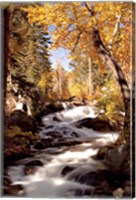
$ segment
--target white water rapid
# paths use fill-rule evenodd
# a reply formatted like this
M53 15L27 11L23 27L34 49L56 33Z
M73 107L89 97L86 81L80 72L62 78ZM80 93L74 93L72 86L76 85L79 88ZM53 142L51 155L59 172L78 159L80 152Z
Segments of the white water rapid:
M118 133L111 132L107 133L98 132L91 129L78 127L75 126L75 122L82 119L90 117L95 118L96 116L93 108L89 106L79 106L71 109L44 116L43 119L45 126L40 132L40 135L42 139L48 138L47 133L58 132L62 134L62 139L65 141L69 140L74 141L83 141L80 143L75 145L67 146L59 146L51 147L40 150L35 150L35 157L23 159L17 162L16 166L9 166L8 173L11 178L14 185L19 184L23 185L25 192L25 197L33 197L56 198L68 198L75 197L75 191L78 192L79 190L83 198L92 196L94 190L94 186L83 184L76 181L76 177L79 177L84 174L91 171L95 171L101 169L106 169L102 161L94 160L92 156L96 154L99 148L109 142L113 142L118 138ZM38 160L42 162L44 166L38 166L37 170L34 174L26 175L24 173L25 164L34 160ZM73 169L68 173L64 176L62 173L63 169L67 166ZM57 142L58 138L54 137L54 141ZM89 196L85 191L90 190Z

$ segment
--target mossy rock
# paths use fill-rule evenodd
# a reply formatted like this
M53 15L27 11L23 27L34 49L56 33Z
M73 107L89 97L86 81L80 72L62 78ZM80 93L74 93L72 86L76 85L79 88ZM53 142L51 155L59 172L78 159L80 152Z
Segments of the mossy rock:
M80 120L73 124L77 126L76 127L80 126L93 129L94 130L102 132L115 131L115 127L113 126L112 125L108 120L103 120L97 117L95 118L85 118Z
M36 132L36 123L34 119L30 116L26 115L28 114L24 112L19 110L17 110L12 113L11 114L8 118L6 124L7 122L8 127L12 126L16 126L21 127L19 128L23 131L27 131Z
M3 185L7 187L8 186L12 184L12 182L10 178L11 177L5 176L4 175Z
M20 196L24 195L25 192L23 186L20 184L16 184L18 185L12 185L4 189L4 193L5 195L9 195L12 196L12 195L16 196Z
M103 160L106 152L108 151L108 147L106 145L105 147L101 147L98 152L96 156L97 159Z
M115 146L114 142L113 145L111 142L111 144L104 146L100 148L99 149L97 153L94 157L96 159L98 159L103 160L105 157L106 152L109 152L107 151Z
M7 159L12 160L21 159L24 155L28 155L30 151L30 144L29 140L25 139L24 140L24 136L22 139L19 139L15 137L16 138L12 137L5 137L4 142L4 160L9 160Z

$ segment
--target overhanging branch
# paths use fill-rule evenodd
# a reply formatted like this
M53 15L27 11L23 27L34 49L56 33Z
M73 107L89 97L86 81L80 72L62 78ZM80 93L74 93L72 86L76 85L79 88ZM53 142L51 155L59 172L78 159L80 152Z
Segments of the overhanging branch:
M84 4L88 11L90 12L91 16L94 16L94 8L92 4L91 9L86 2Z
M115 44L117 41L114 43L113 42L113 41L117 34L119 29L120 19L121 21L121 15L119 15L118 17L117 15L117 20L115 26L111 40L110 39L108 47L111 51L113 44Z
M79 41L82 33L81 30L78 35L73 49L72 52L74 52Z

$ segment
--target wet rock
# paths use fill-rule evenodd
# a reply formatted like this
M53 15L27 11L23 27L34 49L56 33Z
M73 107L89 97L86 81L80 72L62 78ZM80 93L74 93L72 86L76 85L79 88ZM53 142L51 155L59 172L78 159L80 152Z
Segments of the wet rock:
M86 189L84 192L84 195L87 196L92 196L94 191L95 190L90 189Z
M41 142L45 144L47 148L48 147L53 146L51 145L54 139L51 137L46 137L48 138L41 139Z
M76 137L76 138L80 136L75 132L73 132L70 134L72 137Z
M53 125L49 125L44 127L46 128L44 129L50 129L54 127Z
M83 128L83 126L79 124L73 124L77 127L75 128L81 128L79 129Z
M11 185L8 187L4 189L4 194L9 195L20 196L24 195L25 192L23 186L20 184L16 185Z
M8 164L13 162L13 161L21 159L27 157L31 157L31 153L30 149L29 140L28 140L24 137L21 138L23 139L16 137L5 137L4 142L4 164Z
M65 176L76 168L72 167L73 166L65 166L62 171L61 173L63 177L64 176Z
M25 164L25 166L24 171L25 175L35 174L36 170L37 172L37 167L42 166L43 166L43 163L42 162L38 160L34 160L34 161L29 162Z
M127 197L131 197L132 195L132 188L130 182L130 180L126 180L125 182L124 180L123 188L124 192L123 196ZM134 190L135 192L135 188L133 188Z
M36 149L41 150L46 148L46 147L45 143L41 142L37 142L33 147Z
M35 114L35 120L37 124L41 127L44 126L43 122L42 121L42 117L41 116L37 114L36 116Z
M54 138L62 138L63 136L63 134L61 132L57 131L51 131L44 133L47 135L45 136L50 136Z
M15 125L21 128L22 131L29 131L36 132L36 126L35 121L32 117L27 115L28 114L20 110L15 110L17 111L12 112L8 119L7 120L7 125L10 126L15 126Z
M95 187L99 187L97 186L104 188L110 188L110 191L117 188L118 187L122 187L123 183L126 178L126 177L111 172L107 170L97 170L99 171L84 172L79 174L79 173L72 174L72 176L69 176L70 181L72 179L73 181L73 179L78 182L82 184L85 184L90 185Z
M132 195L131 190L131 186L126 186L122 189L124 189L124 195L122 196L131 197Z
M25 166L43 166L43 163L39 160L34 160L32 161L31 161L25 164Z
M40 113L40 116L42 116L50 114L57 112L61 112L60 111L64 110L64 109L61 103L55 103L57 104L52 104L46 105Z
M83 196L84 193L82 189L76 189L72 192L74 192L74 196L77 197Z
M30 144L32 144L32 139L31 141L30 137L23 135L18 135L20 134L17 135L13 137L12 138L12 139L15 143L17 145L23 145L21 144L26 145L26 147L30 148Z
M105 153L108 151L109 147L105 146L100 148L95 156L93 156L93 158L101 160L103 160L105 156Z
M103 198L101 197L105 198L109 197L113 197L111 189L108 187L99 186L95 188L93 195L93 197L100 197Z
M68 139L64 139L66 140L59 140L53 143L53 147L65 146L69 146L81 144L83 142L79 140Z
M112 127L112 125L108 121L97 118L87 118L80 120L75 123L76 126L80 126L88 128L91 128L98 131L114 131L114 127Z
M27 136L21 135L17 135L13 137L8 137L7 135L4 139L4 156L5 160L8 156L13 157L15 156L18 157L20 153L20 155L25 155L30 149L30 144L31 144L30 140Z
M130 162L129 164L130 156L130 150L128 146L123 144L124 145L120 145L109 149L105 154L105 163L107 167L108 167L110 171L117 173L130 175Z
M81 175L81 173L79 177L79 173L75 178L75 180L83 184L91 185L96 186L97 186L102 184L104 180L109 180L110 174L111 173L105 170L102 171L94 172L83 173L85 174Z
M36 173L37 169L37 167L27 166L26 166L24 170L24 174L27 175L31 175Z
M3 183L5 187L6 187L12 184L12 182L9 176L4 176L4 182Z
M11 155L6 156L8 155L6 155L5 159L4 157L4 162L6 166L12 166L15 164L12 164L13 162L18 160L30 157L32 157L32 156L29 151L28 153L26 152L22 153L15 153Z
M63 133L64 135L68 135L73 132L73 129L68 127L67 127L63 126L65 127L59 127L59 131Z
M79 137L78 133L75 132L75 130L74 132L72 128L66 127L59 127L58 130L58 132L64 133L62 134L64 138L65 136L70 137L72 137L70 136L77 138L75 137Z
M54 121L61 122L61 120L56 116L54 116L53 119Z

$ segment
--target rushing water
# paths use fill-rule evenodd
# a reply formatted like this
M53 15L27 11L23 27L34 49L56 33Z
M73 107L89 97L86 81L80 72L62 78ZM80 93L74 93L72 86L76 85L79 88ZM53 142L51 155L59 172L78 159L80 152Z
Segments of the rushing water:
M47 148L43 150L36 151L34 158L27 158L19 161L17 165L9 167L8 173L10 176L14 184L20 184L24 186L25 190L25 195L28 197L50 197L54 198L67 197L75 197L75 190L80 190L82 193L82 197L86 197L88 196L83 194L86 190L90 190L93 194L94 187L89 185L82 184L75 181L75 178L84 174L91 171L95 171L101 169L105 169L104 164L100 161L96 161L91 157L96 154L99 148L109 142L113 142L117 139L118 135L117 133L102 133L95 131L91 129L83 128L78 128L75 126L75 122L81 119L88 117L96 117L94 110L89 106L81 106L66 110L54 114L50 114L42 118L45 126L40 132L41 138L47 138L46 133L50 131L58 131L63 134L63 138L68 139L76 140L75 136L71 133L76 132L78 135L78 140L81 140L83 142L80 144L66 147L66 146L53 147ZM29 175L24 175L24 164L33 160L40 160L43 164L43 166L38 166L35 174ZM62 171L66 165L67 166L75 168L65 176L62 176ZM57 121L53 119L57 116Z

